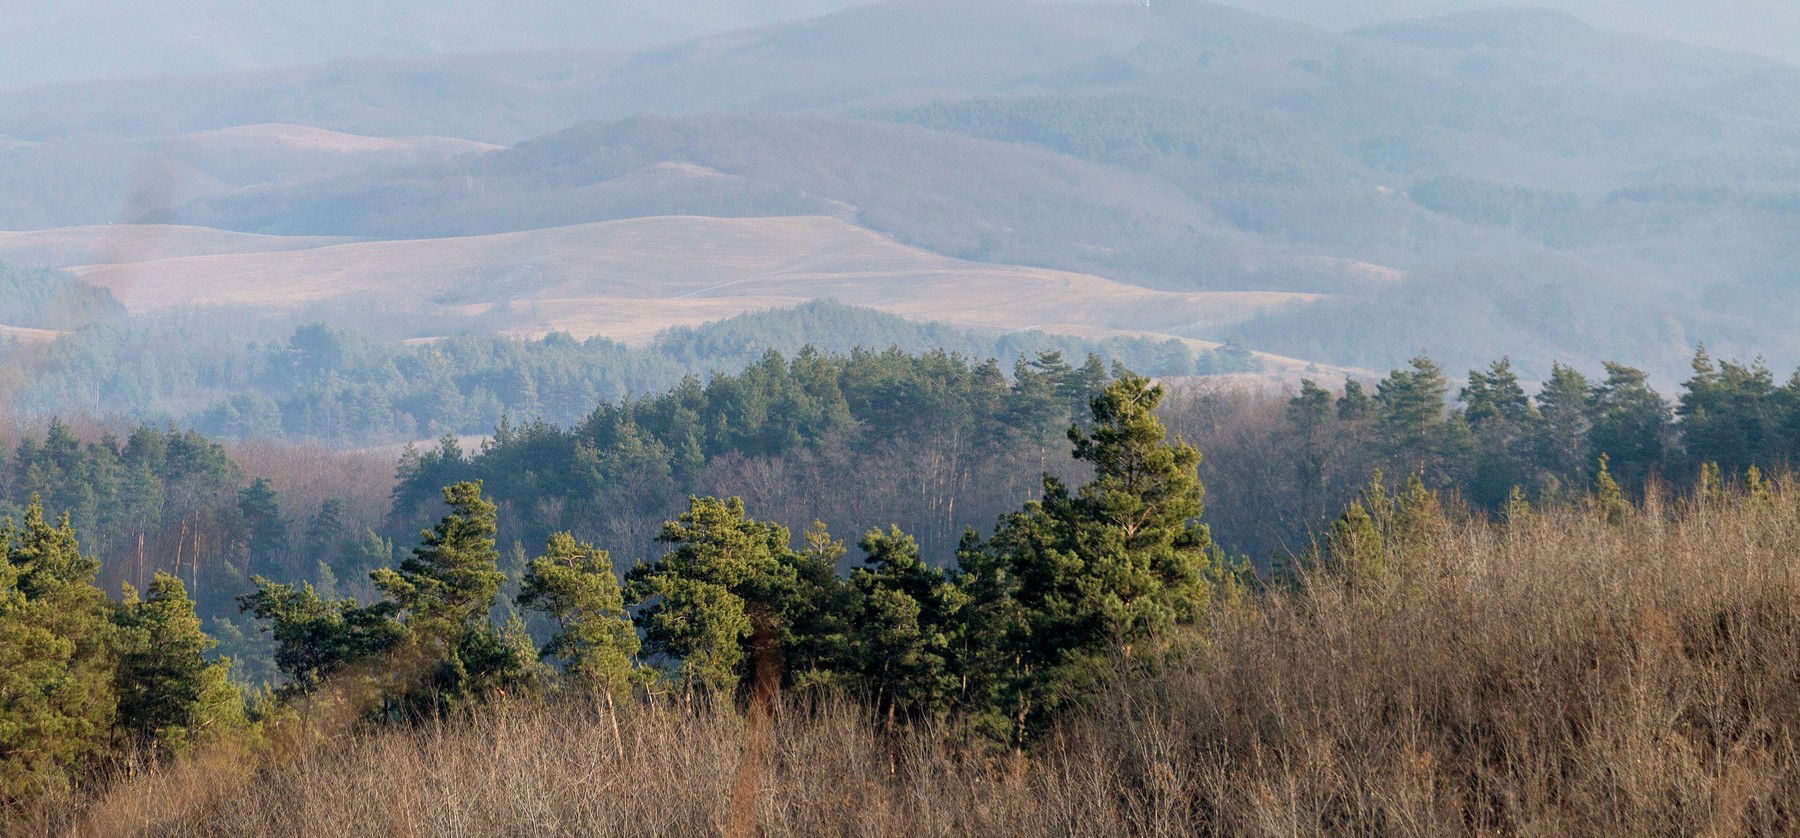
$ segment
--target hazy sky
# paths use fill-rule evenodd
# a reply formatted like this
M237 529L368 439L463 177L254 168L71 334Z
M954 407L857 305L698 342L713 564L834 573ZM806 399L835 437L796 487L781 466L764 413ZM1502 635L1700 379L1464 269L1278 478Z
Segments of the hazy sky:
M637 48L755 24L802 18L861 4L863 0L442 0L305 0L11 0L0 4L0 88L86 78L249 69L309 63L350 56L432 54L563 47Z
M1717 47L1756 52L1800 63L1800 3L1795 0L1278 0L1276 0L1226 0L1230 4L1339 29L1403 18L1504 6L1533 6L1563 10L1604 29L1647 33Z
M395 0L375 4L362 0L158 0L9 0L0 14L0 87L105 76L208 72L312 63L347 56L449 53L560 47L634 48L750 25L805 17L860 4L863 0ZM1781 0L1539 0L1606 28L1650 32L1716 46L1741 48L1800 62L1800 1ZM1452 0L1230 0L1235 4L1336 29L1440 12L1521 3Z

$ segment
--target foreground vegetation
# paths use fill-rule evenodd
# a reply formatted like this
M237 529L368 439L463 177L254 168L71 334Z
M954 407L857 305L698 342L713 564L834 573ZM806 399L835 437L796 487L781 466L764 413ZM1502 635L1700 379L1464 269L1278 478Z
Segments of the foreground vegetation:
M1444 835L1786 834L1794 830L1800 767L1794 719L1800 718L1800 579L1790 558L1800 543L1800 487L1786 481L1708 486L1677 502L1655 492L1635 506L1601 496L1553 508L1514 507L1503 522L1466 518L1420 502L1408 513L1375 514L1363 540L1336 537L1289 581L1219 604L1149 659L1115 663L1084 704L1023 753L997 749L946 724L887 725L867 706L814 690L790 689L765 717L757 704L664 695L618 704L576 696L515 700L418 726L369 728L345 740L337 735L349 693L332 693L257 744L229 741L157 770L124 777L79 816L38 812L36 824L91 833L244 834L306 827L313 834L509 834L524 831L649 834L782 834ZM1403 497L1374 508L1406 509Z

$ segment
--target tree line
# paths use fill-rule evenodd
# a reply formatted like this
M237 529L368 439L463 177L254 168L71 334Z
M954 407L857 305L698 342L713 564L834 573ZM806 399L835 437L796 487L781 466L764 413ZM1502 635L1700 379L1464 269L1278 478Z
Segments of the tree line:
M536 341L496 336L448 335L420 343L380 337L370 332L315 323L295 326L176 316L144 321L113 318L40 346L0 347L21 370L16 381L0 378L0 390L19 413L124 415L139 420L178 421L211 436L244 439L306 439L359 444L413 440L447 433L483 435L505 418L573 425L598 403L667 390L686 376L736 371L757 361L767 346L793 354L807 344L842 353L860 345L894 346L917 352L933 346L978 357L1016 358L1049 349L1076 354L1096 353L1159 376L1252 371L1259 363L1241 347L1200 351L1174 339L1114 338L1093 341L1033 332L997 335L933 324L916 324L882 312L817 301L787 310L751 313L699 327L670 329L644 348L602 338L578 339L556 332ZM271 328L283 328L284 339L232 337L239 333L265 335ZM0 325L36 324L40 319L12 320L0 308ZM0 267L0 291L13 279ZM18 297L15 309L37 298L29 294Z
M899 527L869 530L859 542L864 561L846 577L837 568L847 549L819 524L795 543L787 527L750 517L741 498L696 497L660 534L665 553L618 578L608 552L559 532L527 566L512 605L544 614L555 628L536 648L518 615L497 623L503 584L494 505L473 481L443 488L444 515L399 564L369 574L379 599L327 598L311 585L258 580L239 603L271 633L284 683L270 701L248 713L224 675L228 662L206 662L207 640L179 578L159 573L143 601L129 589L116 604L93 585L99 563L80 554L71 525L52 526L37 503L27 509L24 526L5 530L6 562L0 564L0 636L30 638L5 647L22 656L0 696L9 724L0 740L1 792L11 801L65 787L132 746L170 755L328 688L366 696L365 719L375 723L425 720L502 695L570 690L620 699L651 694L694 700L734 694L757 676L797 688L832 688L861 696L891 724L955 718L997 742L1024 744L1118 660L1148 660L1170 628L1198 620L1212 598L1238 584L1200 520L1204 490L1195 475L1198 451L1168 436L1154 414L1162 389L1129 373L1109 382L1091 404L1092 421L1067 430L1074 458L1092 467L1093 479L1077 487L1046 476L1039 497L1000 519L989 537L966 533L949 568L928 560Z
M669 395L604 405L572 431L506 428L471 459L447 447L403 459L394 520L432 511L416 494L431 480L449 509L413 546L368 531L355 539L339 503L324 501L304 527L292 526L267 481L245 479L217 445L194 433L140 428L127 440L83 443L62 423L19 446L6 470L8 493L31 492L0 538L4 793L15 799L75 782L133 752L173 754L337 684L369 698L368 719L388 723L427 718L484 702L491 695L565 690L692 699L744 691L763 671L787 686L852 692L891 724L934 722L998 743L1025 744L1118 663L1151 659L1171 632L1253 583L1248 564L1231 559L1201 521L1203 467L1198 451L1162 423L1191 426L1202 398L1165 404L1161 386L1093 358L1074 367L1051 352L1010 375L943 353L773 354L738 376L688 382ZM1351 381L1340 393L1308 383L1280 403L1282 422L1261 428L1290 451L1262 467L1276 477L1326 491L1357 469L1368 467L1319 520L1318 540L1275 554L1265 572L1312 562L1375 580L1442 524L1446 488L1475 509L1510 517L1568 499L1594 504L1609 516L1659 476L1718 492L1725 474L1741 475L1752 493L1795 455L1795 381L1777 386L1760 365L1719 362L1700 352L1680 399L1659 396L1640 371L1609 363L1603 379L1559 366L1534 398L1504 361L1473 371L1451 407L1447 377L1427 358L1366 387ZM930 545L899 525L864 529L852 560L846 545L817 523L795 537L739 495L694 494L667 517L642 551L620 530L585 519L633 502L630 479L662 476L641 489L660 503L719 459L803 457L810 450L866 451L878 441L925 447L966 444L965 460L1002 462L1044 475L984 536L964 527L952 542ZM211 532L177 512L176 532L230 546L228 557L186 581L155 560L142 584L126 576L121 598L109 601L99 584L102 563L77 549L77 529L94 532L93 543L136 550L133 527L150 527L140 492L221 527ZM236 662L209 653L191 586L205 584L259 621L274 647L264 676L277 687L247 701L227 676ZM504 550L504 506L536 513L540 551ZM341 569L363 575L337 591L331 552L376 545ZM622 579L611 553L581 530L622 535ZM573 473L594 502L550 503L574 494L555 480ZM1056 464L1017 455L1072 444ZM1368 473L1403 475L1398 492Z

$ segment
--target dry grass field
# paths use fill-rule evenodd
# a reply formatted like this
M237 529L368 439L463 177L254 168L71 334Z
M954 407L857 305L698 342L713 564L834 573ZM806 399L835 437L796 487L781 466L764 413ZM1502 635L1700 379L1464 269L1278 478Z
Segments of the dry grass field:
M194 305L285 307L356 300L387 309L447 314L509 312L522 332L565 331L639 342L670 326L693 325L750 311L827 298L910 317L983 327L1046 330L1100 328L1152 334L1236 322L1271 308L1314 299L1316 295L1274 292L1168 292L1142 288L1088 275L1046 269L970 262L915 249L837 219L820 216L734 219L684 216L640 218L513 233L437 239L382 241L183 256L72 268L73 273L110 290L134 313Z
M127 778L78 817L63 809L44 815L25 829L97 835L635 835L1084 836L1789 835L1800 825L1800 495L1791 482L1760 496L1673 503L1655 497L1621 521L1584 507L1540 511L1506 524L1444 519L1430 522L1414 540L1390 543L1386 576L1352 582L1323 571L1221 609L1207 629L1176 644L1159 671L1126 673L1091 698L1090 708L1024 754L999 753L929 729L884 735L850 704L789 695L774 722L765 758L737 709L666 702L623 707L617 734L606 709L579 702L510 702L485 715L422 729L348 735L316 727L279 748L233 746L185 763ZM732 817L734 799L754 815L751 831Z
M0 231L0 262L24 267L63 268L233 253L261 253L345 243L352 239L335 237L270 236L183 225L145 224L111 224L24 231Z

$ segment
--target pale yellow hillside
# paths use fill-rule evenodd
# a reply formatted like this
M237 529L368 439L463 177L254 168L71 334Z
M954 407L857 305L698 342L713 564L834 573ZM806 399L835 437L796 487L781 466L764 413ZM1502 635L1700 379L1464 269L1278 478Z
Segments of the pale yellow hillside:
M300 249L353 241L342 237L299 237L256 235L195 226L148 224L118 224L69 227L29 231L0 231L0 262L19 266L49 268L139 261L188 256Z
M1313 295L1267 292L1176 293L1150 290L1088 275L1046 269L968 262L908 247L849 223L826 217L752 218L652 217L495 235L425 240L363 242L259 253L229 253L77 268L73 272L109 289L132 311L210 304L275 307L353 300L388 309L473 315L504 306L518 317L515 331L559 330L638 341L670 326L696 324L749 311L826 298L915 318L1006 329L1114 329L1142 333L1234 322L1274 306L1312 299Z
M64 334L58 331L36 328L8 326L0 323L0 341L10 341L15 340L25 343L40 343L52 341Z
M417 153L439 155L498 150L501 146L458 138L428 135L387 137L352 134L302 124L280 123L258 123L190 133L184 136L189 142L214 150L252 149L257 150L280 149L294 151L352 154L387 153Z

